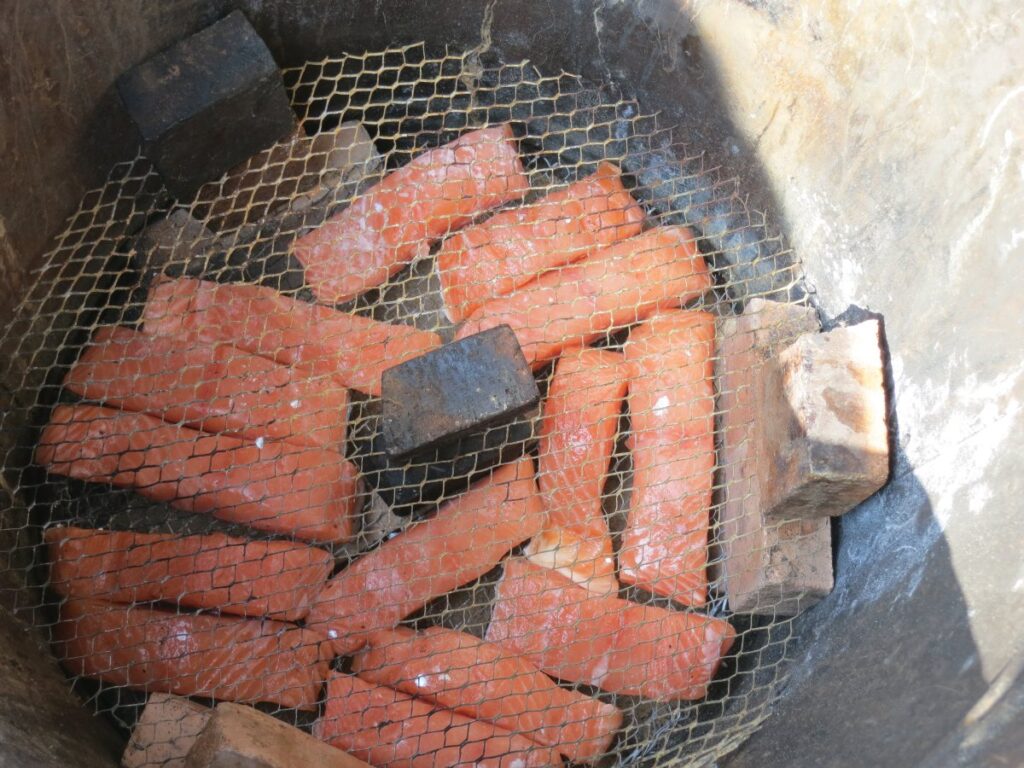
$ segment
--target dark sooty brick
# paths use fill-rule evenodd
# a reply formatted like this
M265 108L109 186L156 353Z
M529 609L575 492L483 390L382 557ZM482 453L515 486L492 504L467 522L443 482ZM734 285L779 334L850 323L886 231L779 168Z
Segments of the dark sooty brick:
M405 457L454 440L461 436L510 421L539 402L539 390L513 331L507 326L499 326L447 345L385 371L382 378L383 435L386 452L393 458Z
M219 177L230 168L294 131L295 121L279 71L271 53L241 12L233 12L222 20L141 63L118 79L117 88L127 109L140 131L148 156L162 176L169 191L181 198L190 198L203 183Z

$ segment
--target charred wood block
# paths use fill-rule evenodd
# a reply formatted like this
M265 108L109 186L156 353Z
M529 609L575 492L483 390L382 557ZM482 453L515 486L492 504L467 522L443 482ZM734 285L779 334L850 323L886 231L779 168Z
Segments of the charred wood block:
M188 768L289 768L293 766L321 766L325 768L369 768L366 763L300 730L254 708L225 702L218 705L187 757L184 765Z
M123 768L183 768L186 756L212 715L213 710L182 697L157 692L151 694L123 754L121 764Z
M381 429L380 402L377 398L354 403L349 436L351 458L360 469L361 478L396 515L408 516L431 507L440 500L465 490L476 479L494 467L517 460L531 448L535 441L539 409L535 408L511 422L462 437L448 444L427 451L412 460L391 460L384 449L384 437Z
M241 12L233 12L222 20L145 61L120 77L117 86L122 100L139 129L148 156L164 180L168 190L180 198L188 198L205 182L218 177L245 159L293 132L295 123L281 75L271 53Z
M210 270L209 257L215 246L214 236L201 222L191 216L187 210L179 208L174 210L166 217L150 225L140 233L136 239L132 253L133 265L141 272L143 285L147 285L158 275L201 277Z
M829 594L833 587L830 521L826 518L777 522L769 518L764 481L776 452L765 431L765 371L774 355L803 333L815 333L819 328L813 309L757 299L750 302L743 316L722 320L719 325L719 353L716 359L719 396L723 501L719 514L719 539L723 557L715 566L714 577L723 582L731 611L772 616L795 615L815 604Z
M383 424L384 446L391 459L400 459L455 440L461 436L507 422L536 405L540 397L539 390L513 331L508 325L493 328L446 345L384 372L382 378Z

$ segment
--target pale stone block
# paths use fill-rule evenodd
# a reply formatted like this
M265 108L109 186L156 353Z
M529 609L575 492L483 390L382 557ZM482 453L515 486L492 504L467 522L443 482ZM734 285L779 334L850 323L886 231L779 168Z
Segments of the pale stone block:
M750 302L742 316L719 322L719 352L716 362L721 417L724 502L720 508L719 529L723 559L714 574L723 579L730 608L735 612L765 615L796 615L825 597L833 587L830 526L827 518L779 523L766 519L762 487L773 452L766 445L763 414L765 396L764 377L769 358L802 334L816 332L819 327L813 309L756 299Z
M152 693L149 698L122 756L122 767L127 768L184 768L185 757L209 719L213 710L182 697L161 693Z
M250 707L228 703L220 703L184 761L187 768L306 768L313 765L319 768L369 768L366 763L294 727Z

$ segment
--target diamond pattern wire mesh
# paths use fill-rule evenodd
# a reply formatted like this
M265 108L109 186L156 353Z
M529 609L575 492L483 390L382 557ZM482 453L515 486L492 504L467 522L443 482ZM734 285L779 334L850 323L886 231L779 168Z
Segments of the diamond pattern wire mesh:
M302 130L182 203L172 201L143 157L114 167L104 187L89 193L32 276L32 285L0 340L4 382L0 446L6 502L0 521L0 596L45 631L86 703L128 730L137 722L148 691L244 701L325 737L346 729L373 762L396 762L403 748L443 764L498 747L536 765L552 761L551 741L573 760L602 764L701 764L732 749L758 726L784 673L790 621L765 606L758 616L731 614L725 596L718 516L724 496L749 492L723 484L714 323L757 296L800 302L800 270L725 181L634 102L565 74L543 77L528 63L509 65L411 46L305 64L284 74ZM466 333L504 321L516 328L545 396L539 409L512 423L404 463L386 460L380 441L379 370ZM578 730L550 728L531 742L468 726L455 715L427 715L392 689L346 693L342 703L373 702L354 725L323 699L351 682L347 674L398 653L402 687L465 710L468 689L423 682L431 660L447 660L456 681L483 672L477 638L499 639L496 601L506 609L505 644L545 668L586 712L619 712L598 749ZM323 305L328 283L312 281L318 228L362 199L390 206L383 220L435 216L441 235L401 227L384 279ZM373 186L420 156L469 133L510 124L525 190L508 189L489 204L439 199L430 176L409 176L386 199ZM460 631L437 638L458 647L412 652L403 633L367 634L398 624ZM488 300L462 327L450 320L452 275ZM510 599L516 567L552 585L563 603ZM606 173L611 179L581 206L578 197L545 209L545 195ZM484 232L492 215L489 238L477 252L437 244L459 231ZM475 705L510 706L513 683L498 676ZM520 701L519 730L547 715L537 690ZM630 602L616 603L588 623L567 607L610 599L608 591ZM511 299L484 262L504 258L498 271L518 274ZM646 508L675 520L675 530L642 525ZM692 654L712 648L722 661L705 692L710 665ZM452 151L448 168L479 162L479 150ZM370 206L354 242L381 225ZM462 273L441 263L445 247L464 258ZM592 251L638 237L603 261ZM487 188L470 170L457 189ZM659 639L675 632L685 639L669 653ZM589 635L572 645L558 622ZM539 216L528 250L523 225ZM522 564L524 555L565 575ZM406 726L380 729L400 711ZM332 571L341 584L319 591ZM693 282L705 263L711 280Z

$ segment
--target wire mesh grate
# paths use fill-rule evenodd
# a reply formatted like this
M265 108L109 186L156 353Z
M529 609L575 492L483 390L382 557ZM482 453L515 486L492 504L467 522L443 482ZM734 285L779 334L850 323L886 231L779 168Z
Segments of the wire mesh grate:
M115 167L104 187L89 193L45 257L0 344L3 355L2 467L7 503L0 521L4 600L44 630L86 704L130 730L152 692L247 702L381 764L438 764L505 756L540 765L561 760L602 764L702 764L730 750L761 723L782 676L791 626L767 605L756 616L731 613L722 579L721 500L749 490L725 485L721 455L722 395L716 326L754 297L801 302L799 268L726 181L635 102L566 74L543 76L531 65L484 61L474 52L433 55L418 45L313 62L284 73L301 126L296 134L182 202L171 200L143 156ZM440 345L504 322L513 327L544 395L539 407L516 420L400 462L388 457L381 441L381 371ZM183 735L157 728L168 744ZM404 729L383 728L400 713Z

